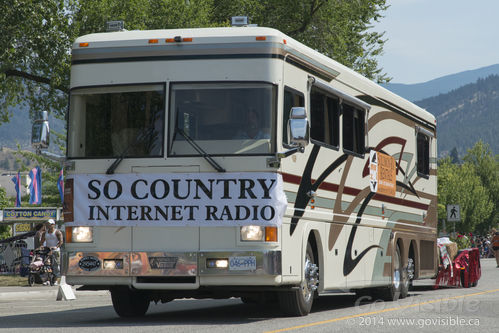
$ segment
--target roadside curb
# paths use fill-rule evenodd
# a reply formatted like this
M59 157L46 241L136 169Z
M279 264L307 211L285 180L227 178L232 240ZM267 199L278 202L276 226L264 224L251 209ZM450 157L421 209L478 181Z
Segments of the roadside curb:
M4 291L0 287L0 302L5 300L28 299L51 299L55 301L58 293L58 287L48 287L44 290L22 290L24 291L14 290ZM77 299L80 296L90 296L88 295L97 296L101 296L110 295L109 291L105 290L93 291L79 291L72 288L75 295ZM41 287L36 289L42 289Z

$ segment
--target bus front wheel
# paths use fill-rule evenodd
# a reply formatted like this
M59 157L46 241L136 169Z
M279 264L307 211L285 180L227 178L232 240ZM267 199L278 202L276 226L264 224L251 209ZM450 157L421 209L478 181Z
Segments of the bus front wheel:
M115 312L121 317L137 317L144 316L148 309L150 301L145 294L138 291L132 290L127 287L117 287L111 289L111 294L112 302Z
M279 293L279 304L281 309L286 315L293 316L305 316L310 312L319 282L319 267L315 260L311 244L308 242L305 256L304 271L304 278L299 287L290 291L282 292Z

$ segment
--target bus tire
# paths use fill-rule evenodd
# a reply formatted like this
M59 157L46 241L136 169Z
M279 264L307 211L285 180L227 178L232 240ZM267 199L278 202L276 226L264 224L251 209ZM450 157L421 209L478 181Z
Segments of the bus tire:
M404 296L404 289L403 284L408 286L407 274L403 274L403 267L401 253L399 246L397 246L393 259L392 282L388 288L384 288L381 292L383 299L389 301L395 301L400 298L404 298L407 294L407 289Z
M119 287L110 289L113 307L116 313L121 317L137 317L144 316L148 309L150 301L145 294L137 291L132 290L127 287Z
M290 291L280 292L278 296L280 308L285 315L292 316L305 316L310 312L319 282L319 268L315 261L315 260L311 244L308 242L305 256L304 273L304 278L298 289L294 289Z

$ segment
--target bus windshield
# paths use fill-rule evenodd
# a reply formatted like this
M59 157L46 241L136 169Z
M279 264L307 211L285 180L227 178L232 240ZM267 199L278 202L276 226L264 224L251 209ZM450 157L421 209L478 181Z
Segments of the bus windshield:
M211 155L249 155L268 154L275 151L275 132L276 98L277 88L271 84L265 83L235 83L182 83L172 84L170 92L169 151L169 156L194 156L199 155L192 142L199 146L202 150Z
M115 86L75 89L71 92L68 128L68 158L110 158L122 156L127 157L156 157L163 156L164 118L165 92L164 85L139 85L135 86Z

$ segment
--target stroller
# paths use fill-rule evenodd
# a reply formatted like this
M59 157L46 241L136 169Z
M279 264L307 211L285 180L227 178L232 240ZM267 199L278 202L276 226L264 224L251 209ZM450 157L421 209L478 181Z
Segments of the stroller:
M34 251L33 259L29 266L28 283L29 286L33 286L35 284L43 284L47 282L52 286L56 281L56 277L53 271L52 263L53 261L53 255L51 249L47 247L43 247Z

